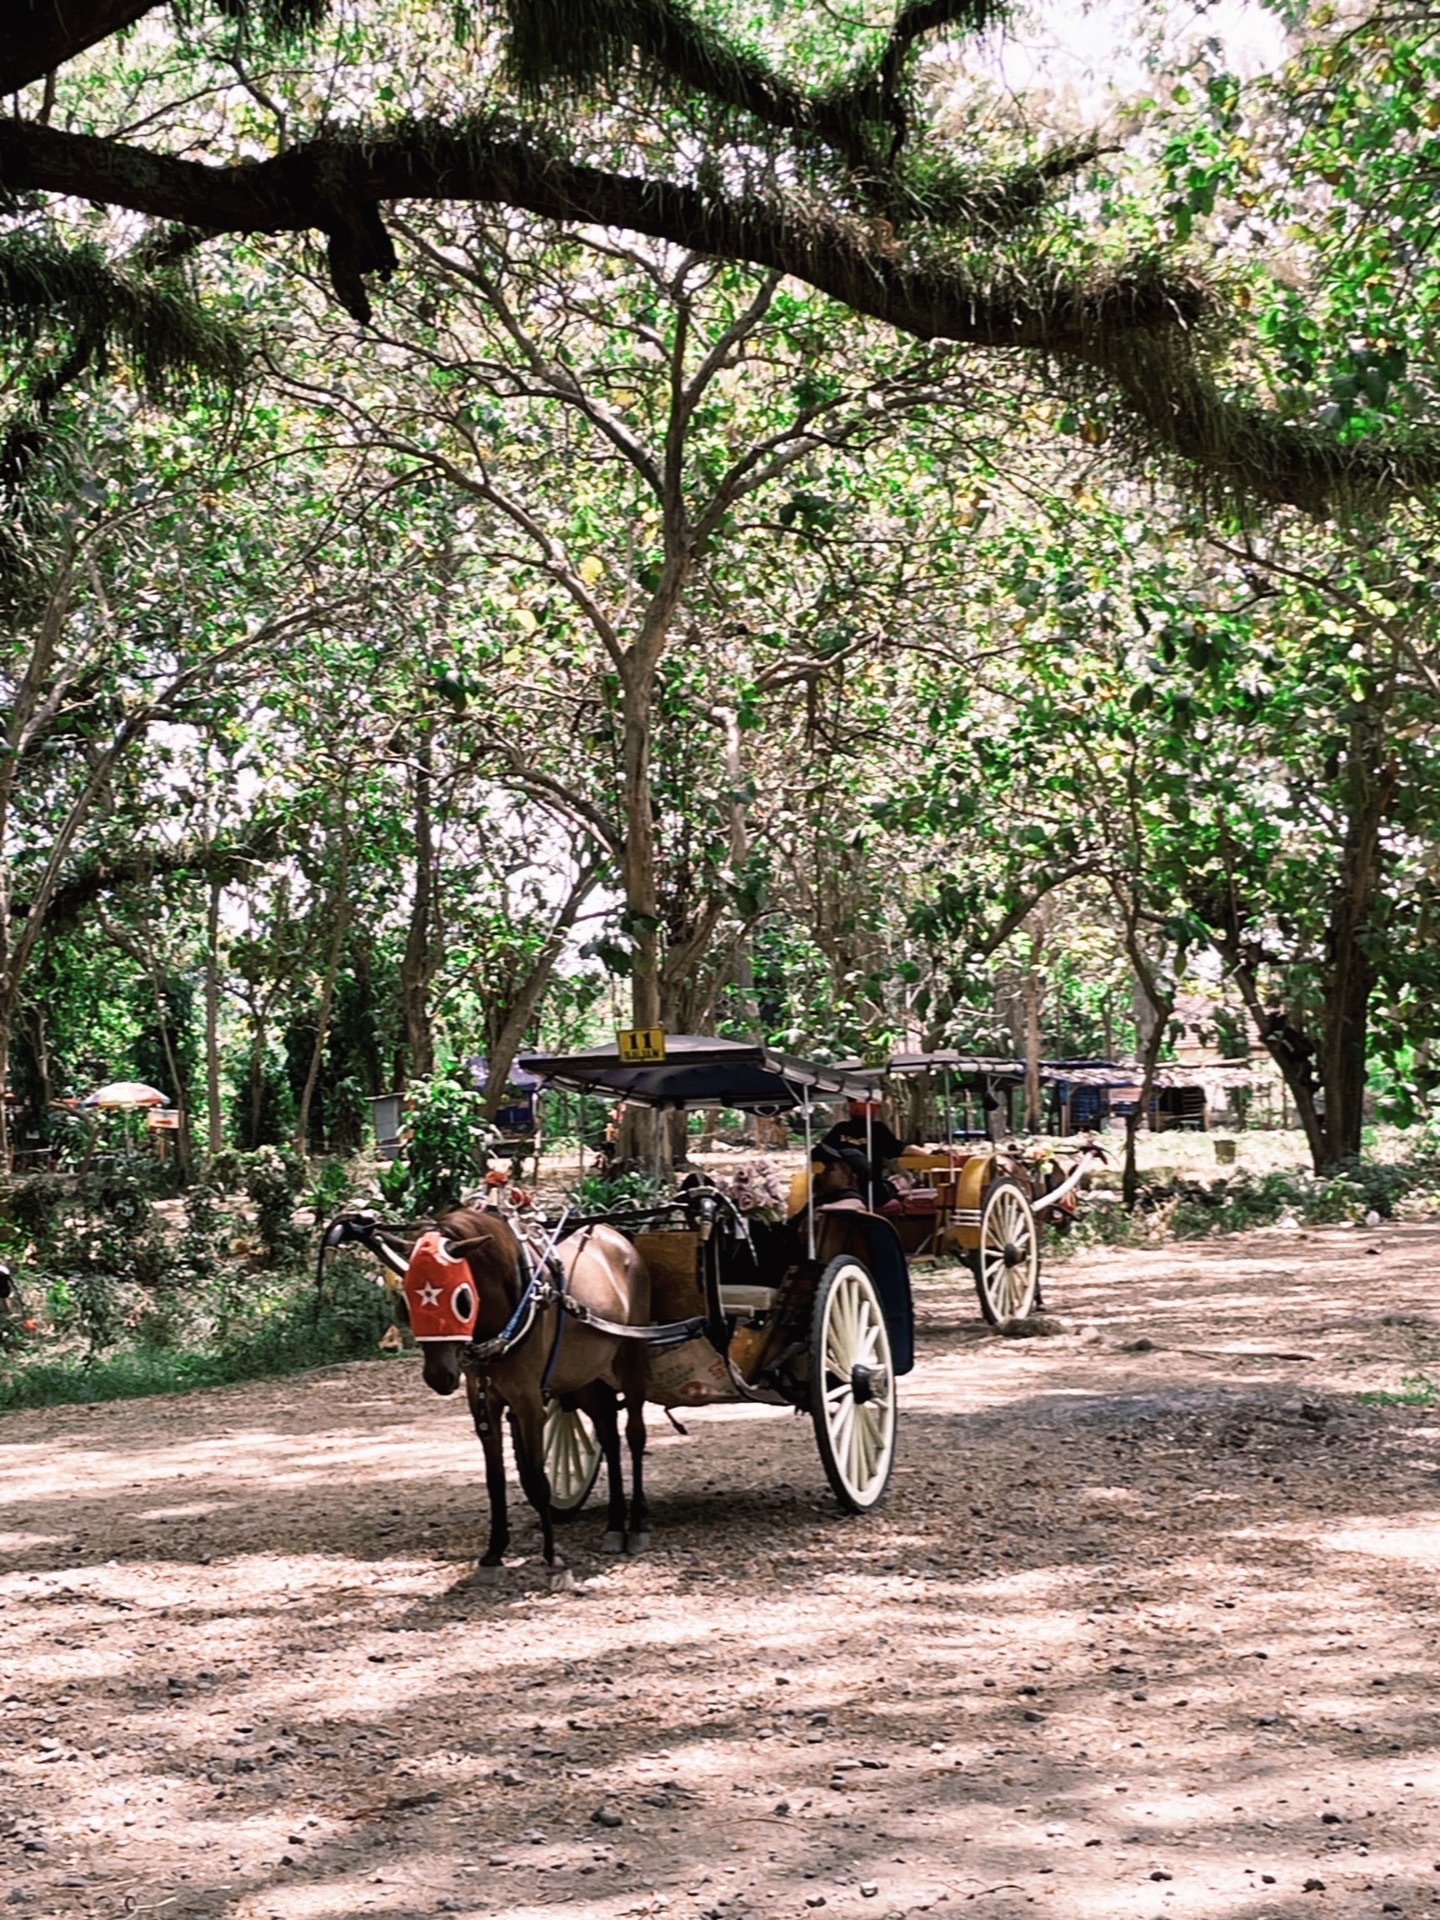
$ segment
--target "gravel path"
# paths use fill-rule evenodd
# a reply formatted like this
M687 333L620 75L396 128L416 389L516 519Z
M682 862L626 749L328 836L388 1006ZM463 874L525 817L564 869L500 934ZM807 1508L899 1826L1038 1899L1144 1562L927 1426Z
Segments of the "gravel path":
M359 1914L662 1916L669 1920L1052 1914L1055 1920L1211 1920L1433 1913L1440 1908L1440 1408L1367 1404L1359 1396L1440 1364L1439 1230L1418 1226L1251 1237L1140 1253L1088 1252L1051 1273L1059 1336L1011 1341L984 1330L965 1275L920 1275L921 1365L904 1384L900 1460L888 1504L866 1520L840 1516L828 1496L808 1423L779 1410L720 1409L651 1427L655 1551L634 1563L601 1560L598 1509L566 1530L577 1591L549 1593L526 1509L503 1587L467 1587L483 1509L479 1454L461 1406L426 1395L411 1358L197 1395L0 1417L3 1905L21 1915L165 1914L168 1920L336 1920Z

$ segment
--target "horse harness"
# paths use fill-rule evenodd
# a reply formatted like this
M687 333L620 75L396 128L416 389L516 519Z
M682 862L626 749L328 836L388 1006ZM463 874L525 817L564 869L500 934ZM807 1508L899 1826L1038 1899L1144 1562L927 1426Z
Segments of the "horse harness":
M462 1357L463 1370L480 1384L493 1367L518 1350L533 1331L542 1311L553 1305L559 1309L553 1342L544 1370L542 1389L547 1386L556 1364L567 1319L603 1335L644 1342L660 1350L677 1346L707 1330L703 1315L663 1324L634 1325L616 1322L566 1293L566 1274L555 1250L568 1218L568 1209L548 1234L538 1222L510 1220L517 1244L522 1291L508 1321L498 1334L482 1341L466 1340ZM426 1233L406 1257L406 1236L364 1214L338 1216L324 1236L317 1267L317 1286L322 1282L324 1256L328 1249L357 1241L373 1250L396 1280L406 1278L419 1245L432 1239L443 1265L460 1265L473 1241L443 1241L437 1232ZM476 1418L482 1434L489 1426L485 1394L477 1399ZM602 1222L591 1220L579 1230L588 1238ZM448 1335L438 1332L423 1337L442 1339ZM465 1309L466 1316L474 1316L473 1304Z
M531 1333L541 1312L552 1304L559 1308L555 1335L545 1372L545 1382L553 1371L567 1318L598 1333L618 1338L640 1340L659 1349L678 1345L704 1331L706 1321L702 1316L661 1324L633 1325L612 1320L566 1293L566 1273L555 1251L568 1216L564 1213L546 1238L538 1223L510 1222L517 1238L522 1285L520 1298L506 1326L495 1337L468 1343L464 1356L465 1369L483 1375L492 1365L514 1353ZM450 1251L463 1254L469 1243L464 1241L449 1242ZM580 1230L587 1240L600 1222L590 1221Z

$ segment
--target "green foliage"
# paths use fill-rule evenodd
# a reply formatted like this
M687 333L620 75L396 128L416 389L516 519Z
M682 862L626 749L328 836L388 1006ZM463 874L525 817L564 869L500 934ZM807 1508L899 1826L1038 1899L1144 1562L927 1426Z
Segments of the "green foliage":
M1383 1219L1392 1218L1398 1204L1409 1194L1432 1194L1440 1180L1440 1161L1426 1159L1401 1162L1350 1161L1327 1179L1283 1170L1255 1176L1244 1173L1210 1182L1191 1180L1149 1183L1141 1200L1146 1209L1167 1209L1169 1230L1178 1238L1197 1238L1213 1233L1238 1232L1270 1225L1287 1216L1302 1225L1360 1224L1373 1212Z
M204 968L217 969L232 1131L244 1149L290 1144L318 1033L337 899L348 907L305 1147L361 1145L366 1096L404 1073L418 1004L442 1057L490 1050L515 1024L584 1043L623 1016L614 982L643 985L654 944L665 1021L873 1060L901 1037L1010 1053L1026 981L1040 981L1046 1051L1127 1051L1136 1040L1129 935L1167 993L1192 953L1219 962L1236 1053L1261 1022L1327 1097L1318 1165L1352 1151L1369 1065L1390 1117L1421 1114L1440 1066L1440 786L1435 513L1359 510L1431 473L1439 291L1431 241L1440 67L1414 22L1295 20L1290 71L1249 84L1199 41L1183 77L1167 51L1115 154L1041 153L977 82L973 119L957 80L941 125L932 88L988 8L742 9L714 0L511 0L490 10L541 122L505 178L535 169L557 207L574 153L686 205L688 250L432 206L410 206L405 271L386 287L386 342L338 344L310 278L280 245L194 256L214 314L284 304L268 379L244 412L223 403L228 364L185 342L186 283L153 273L167 236L117 266L78 205L50 242L26 200L0 258L0 370L23 437L54 425L53 458L35 456L58 644L38 620L4 641L0 708L43 681L14 796L0 803L1 889L21 930L55 847L64 872L10 1028L26 1143L59 1130L54 1095L132 1070L168 1087L151 974L191 1082ZM318 125L340 177L349 133L320 118L340 71L360 143L367 109L426 160L450 148L488 167L516 131L498 110L450 127L431 111L454 79L425 10L372 10L267 79L295 174ZM157 1342L177 1320L170 1296L225 1250L218 1211L167 1239L125 1183L35 1227L73 1337L107 1339L107 1286L147 1289ZM395 1208L451 1205L480 1174L478 1100L450 1073L416 1084L406 1159L378 1176ZM1323 1186L1154 1195L1181 1230L1387 1210L1405 1196L1358 1168ZM206 137L256 157L280 145L277 113L216 68L207 29L168 45ZM260 682L208 652L278 604L319 603L338 581L350 596L308 644L267 644ZM781 211L807 270L887 323L870 329L787 276L761 313L761 275L730 263ZM137 78L103 50L60 78L55 128L104 128ZM76 795L178 659L198 672L97 783L95 809L66 841ZM1043 380L1007 356L901 340L889 320L944 337L959 292L979 337L1047 355ZM1206 470L1207 514L1134 482L1156 443ZM254 1170L263 1258L285 1261L294 1193ZM645 825L653 899L613 901L624 846ZM626 792L627 725L649 703L644 805ZM506 87L485 36L463 54L472 91ZM178 860L233 835L247 853L227 867ZM323 1167L308 1200L328 1211L341 1175ZM710 371L677 421L674 380ZM225 883L211 946L206 881ZM650 615L665 645L638 668Z
M1417 1373L1403 1376L1399 1391L1376 1390L1363 1392L1358 1396L1362 1403L1374 1405L1428 1407L1440 1405L1440 1381L1423 1374Z
M460 1204L467 1191L476 1186L482 1174L484 1146L494 1131L483 1120L482 1099L458 1068L412 1082L406 1090L403 1161L408 1178L408 1200L417 1211L430 1216Z
M295 1125L295 1101L291 1081L284 1067L267 1058L257 1062L250 1060L246 1079L236 1091L232 1111L233 1135L242 1151L257 1151L265 1147L282 1148L292 1139Z
M64 1190L54 1181L43 1177L13 1182L0 1197L0 1213L7 1228L7 1244L20 1247L31 1245L41 1259L48 1253L61 1220L65 1203Z
M153 980L137 981L134 993L134 1014L137 1031L131 1046L130 1065L135 1079L165 1091L172 1106L183 1099L192 1107L201 1043L193 978L173 973L161 982L158 994ZM173 1086L172 1055L182 1083Z
M295 1203L304 1183L304 1164L293 1155L270 1145L258 1148L249 1158L244 1170L244 1189L254 1208L256 1229L265 1258L272 1265L279 1265L300 1253L304 1233L294 1222Z
M316 1299L308 1236L292 1224L299 1164L264 1148L242 1165L219 1170L243 1173L255 1227L229 1213L216 1186L199 1183L187 1193L181 1223L164 1220L154 1207L155 1165L137 1157L69 1190L56 1182L32 1181L10 1191L3 1251L16 1269L17 1300L0 1325L10 1371L0 1390L0 1406L39 1405L174 1390L371 1354L390 1314L370 1261L342 1258L328 1267L325 1290Z
M403 1213L409 1206L412 1185L410 1170L402 1157L391 1161L382 1161L376 1168L376 1186L380 1196L386 1207L391 1213Z
M313 1212L315 1224L321 1227L353 1197L354 1185L348 1168L340 1160L329 1159L309 1163L306 1200Z
M244 364L243 338L233 325L199 307L184 280L174 273L145 277L115 263L96 243L68 241L52 231L24 229L0 236L0 340L31 350L59 325L94 352L113 347L125 357L151 396L159 400L177 398L197 378L228 389L240 380Z
M649 1173L633 1169L619 1173L588 1172L571 1192L570 1201L575 1208L587 1213L641 1208L657 1204L668 1196L670 1183Z
M376 1282L372 1262L338 1257L328 1269L324 1293L317 1299L308 1265L252 1278L241 1304L226 1298L217 1314L213 1288L167 1302L167 1317L142 1312L122 1330L131 1336L76 1352L55 1320L10 1347L6 1371L0 1378L0 1408L38 1407L189 1390L278 1375L347 1360L374 1358L378 1340L392 1321L387 1295ZM62 1311L78 1317L79 1309L67 1301ZM108 1323L114 1336L122 1331L113 1318Z

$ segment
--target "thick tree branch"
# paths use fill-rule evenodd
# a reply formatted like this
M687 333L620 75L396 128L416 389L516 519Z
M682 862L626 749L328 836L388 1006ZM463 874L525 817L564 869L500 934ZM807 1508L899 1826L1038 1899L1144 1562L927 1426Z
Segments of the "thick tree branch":
M72 0L72 4L56 4L56 0L10 0L0 14L0 94L9 95L45 76L80 53L135 22L158 7L160 0Z
M189 841L178 844L130 850L118 856L94 853L74 868L53 890L46 925L51 932L75 925L89 907L103 897L163 877L183 876L229 882L250 875L254 868L275 863L283 853L283 838L278 824L261 821L240 838L208 843ZM28 914L29 902L21 896L13 905L17 917Z
M0 180L9 190L71 194L217 233L324 232L332 282L343 305L361 322L371 314L364 276L390 274L396 259L379 208L396 200L480 201L517 207L556 221L616 227L795 276L853 309L917 337L1050 355L1070 384L1117 398L1117 425L1145 452L1168 458L1201 493L1296 506L1316 514L1362 505L1372 509L1440 485L1440 440L1415 434L1402 443L1341 443L1323 429L1285 421L1259 404L1225 393L1205 369L1197 341L1218 315L1213 292L1193 274L1171 271L1159 259L1138 258L1104 276L1084 278L1044 261L978 267L971 257L943 247L901 248L861 220L800 194L720 193L698 185L612 172L559 156L544 134L489 119L460 124L414 123L382 134L317 140L265 161L218 167L14 120L0 123Z
M1211 300L1197 282L1147 264L1111 280L1081 283L1063 274L980 278L954 259L904 257L872 235L869 224L797 198L792 201L742 193L722 198L694 185L616 173L556 156L551 140L514 125L417 123L377 136L312 141L264 161L221 167L10 119L0 123L0 178L9 189L74 195L220 234L317 231L328 235L336 291L356 319L369 320L369 301L350 275L392 272L396 260L377 208L395 200L485 201L518 207L560 221L614 226L795 275L856 309L924 339L943 337L983 346L1026 347L1073 354L1092 350L1099 339L1195 324Z

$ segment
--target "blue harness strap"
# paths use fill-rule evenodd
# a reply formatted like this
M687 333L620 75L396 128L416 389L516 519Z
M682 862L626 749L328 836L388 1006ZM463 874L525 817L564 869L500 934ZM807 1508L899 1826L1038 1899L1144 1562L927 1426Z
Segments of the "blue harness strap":
M519 1270L524 1282L518 1302L507 1324L498 1335L483 1342L472 1342L467 1355L476 1364L502 1358L529 1333L543 1297L543 1284L552 1270L560 1276L559 1294L563 1294L564 1276L553 1256L553 1250L569 1212L568 1208L563 1212L542 1252L538 1264L533 1264L525 1241L516 1235Z

